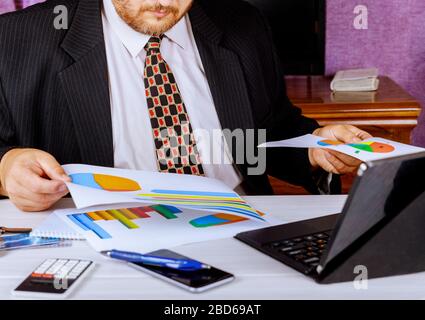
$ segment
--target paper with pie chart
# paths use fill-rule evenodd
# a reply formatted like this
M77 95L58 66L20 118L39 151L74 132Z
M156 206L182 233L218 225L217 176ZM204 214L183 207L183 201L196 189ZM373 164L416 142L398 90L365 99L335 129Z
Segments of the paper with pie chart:
M277 147L306 148L321 148L334 150L351 156L365 162L396 157L425 151L425 149L381 138L371 138L357 143L345 144L339 141L324 138L309 134L299 137L280 141L268 142L259 146L268 148Z
M137 202L151 204L174 206L179 208L228 214L261 221L264 220L258 212L236 193L219 180L199 176L119 169L75 164L62 166L73 181L67 184L75 204L79 208L109 204Z

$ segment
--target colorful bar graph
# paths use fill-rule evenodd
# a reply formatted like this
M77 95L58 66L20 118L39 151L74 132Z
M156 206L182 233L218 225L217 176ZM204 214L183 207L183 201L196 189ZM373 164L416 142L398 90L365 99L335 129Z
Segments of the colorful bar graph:
M75 219L70 219L75 223L76 220L80 223L78 224L81 228L81 225L84 226L86 231L89 230L95 233L99 238L104 239L110 239L113 237L105 231L105 230L95 223L93 221L88 215L84 214L75 214L68 217L72 217Z
M118 210L112 209L114 210L108 210L106 211L110 214L124 225L130 229L138 229L139 227L138 225L133 222L129 219L123 214Z
M132 220L151 218L152 214L156 213L169 220L178 218L178 215L182 213L180 209L174 206L162 204L142 207L104 210L95 211L84 213L68 215L69 219L84 231L91 231L93 232L102 239L109 239L112 237L101 227L96 223L100 221L116 221L120 223L128 229L136 229L141 228ZM221 213L193 219L190 223L193 226L197 228L204 228L240 222L250 219L230 214ZM263 214L259 212L258 214L262 216Z

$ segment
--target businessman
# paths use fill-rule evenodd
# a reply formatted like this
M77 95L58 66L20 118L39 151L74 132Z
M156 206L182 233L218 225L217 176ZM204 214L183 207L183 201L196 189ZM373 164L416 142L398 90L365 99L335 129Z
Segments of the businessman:
M341 174L354 171L360 163L354 159L337 153L321 150L277 149L267 150L266 171L260 175L249 175L249 162L237 163L231 141L222 138L220 148L229 152L224 154L228 161L212 165L206 163L207 148L204 139L197 139L194 132L201 129L210 132L217 129L266 131L267 141L279 140L309 133L346 142L355 142L370 137L367 133L351 126L342 125L319 128L316 122L301 115L300 110L291 104L285 92L284 75L272 43L272 37L264 18L256 9L242 1L212 0L51 0L22 11L0 16L0 171L1 194L9 197L18 208L27 211L40 211L50 207L68 192L65 183L69 179L59 164L77 163L174 173L203 175L220 179L231 187L252 194L272 194L267 174L302 186L317 194L330 173ZM66 8L68 25L64 28L55 27L55 9L59 4ZM161 136L165 132L177 132L179 140Z

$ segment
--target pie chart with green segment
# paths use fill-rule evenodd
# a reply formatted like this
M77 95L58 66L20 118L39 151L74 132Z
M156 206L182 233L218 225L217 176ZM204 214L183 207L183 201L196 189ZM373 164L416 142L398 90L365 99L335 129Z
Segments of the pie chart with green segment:
M122 177L109 175L100 174L92 173L78 173L76 174L71 174L72 183L80 185L97 189L115 192L122 192L139 191L143 188L134 180Z

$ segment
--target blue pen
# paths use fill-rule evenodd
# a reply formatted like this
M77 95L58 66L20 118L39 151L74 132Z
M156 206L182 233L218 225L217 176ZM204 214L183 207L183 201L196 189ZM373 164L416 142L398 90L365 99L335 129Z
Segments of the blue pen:
M211 267L200 262L194 260L188 259L178 259L148 255L139 254L139 253L128 252L116 250L112 250L110 251L102 251L101 254L105 255L114 259L116 259L134 263L140 263L142 264L160 267L165 267L182 271L195 271L203 269L210 269Z

